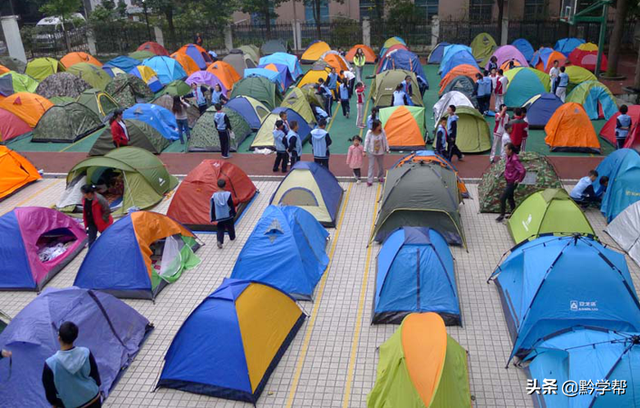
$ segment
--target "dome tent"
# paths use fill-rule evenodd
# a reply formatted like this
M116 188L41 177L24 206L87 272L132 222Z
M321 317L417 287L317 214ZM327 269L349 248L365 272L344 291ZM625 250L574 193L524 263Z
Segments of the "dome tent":
M148 151L154 154L159 154L171 144L171 141L167 139L151 126L142 121L131 119L124 120L129 137L129 141L128 146L140 148ZM99 135L89 153L89 156L102 156L115 149L112 135L110 127L106 127Z
M11 95L0 101L0 108L10 112L17 116L31 128L35 127L38 122L47 110L54 105L47 99L39 95L25 92L19 92Z
M510 61L514 61L518 62L520 66L527 67L528 65L528 61L524 55L518 50L518 48L512 45L505 45L498 48L493 52L492 57L497 57L497 64L499 67ZM485 69L489 68L488 67L488 60L485 65Z
M625 209L632 204L640 200L640 184L636 181L640 180L640 155L637 151L630 149L618 149L610 154L600 163L596 169L600 177L606 176L609 177L609 183L602 199L601 211L609 223L613 220ZM593 185L599 185L598 179Z
M438 101L433 107L433 111L434 123L437 125L442 117L447 116L447 110L450 105L454 105L458 108L463 107L475 108L472 101L463 93L458 91L451 91L442 95Z
M44 79L48 76L60 72L64 72L65 70L64 66L57 60L53 58L46 57L44 58L37 58L27 63L26 68L24 72L31 77L38 81L42 81Z
M582 105L587 114L589 119L596 120L602 117L607 120L614 116L618 110L615 99L609 89L603 84L597 81L587 81L581 83L577 86L567 95L566 102L574 102Z
M228 95L228 90L222 81L215 75L208 71L197 71L189 76L185 81L190 87L193 84L201 85L205 85L209 87L213 88L217 85L221 86L221 90L225 96Z
M425 108L416 106L393 106L380 109L379 118L386 133L390 150L417 150L424 149L425 145Z
M227 108L232 109L242 116L249 125L252 131L256 131L260 128L263 121L269 116L270 112L266 106L261 102L249 96L239 96L229 100L225 106Z
M202 114L191 131L191 137L188 141L188 151L197 152L217 152L221 151L219 135L215 125L214 118L216 111L215 106L211 106ZM230 151L236 151L242 143L252 132L248 124L241 115L225 106L222 110L226 113L230 121L235 138L230 141L229 147Z
M101 68L103 64L90 54L83 52L72 52L65 55L59 62L68 69L69 67L79 63L89 63Z
M507 70L505 74L509 81L504 98L504 102L507 107L522 107L528 100L537 95L550 92L550 81L548 75L536 69L524 67Z
M389 70L376 75L371 88L371 97L374 102L374 106L381 107L392 106L392 97L397 85L404 81L407 76L411 77L412 88L415 90L421 89L414 73L406 70ZM420 92L414 92L411 99L415 106L425 106Z
M527 110L527 119L530 128L535 129L545 127L557 109L561 107L563 103L559 97L551 93L544 93L535 96L530 99L523 105Z
M195 44L187 44L178 49L177 53L184 54L191 58L198 66L200 70L205 70L210 63L212 63L211 57L205 49Z
M0 75L0 97L2 96L6 97L18 92L22 92L35 93L39 84L37 81L27 75L14 72L9 72L4 74Z
M170 111L161 106L152 104L136 104L123 112L123 119L135 119L146 123L151 126L167 139L173 141L178 140L179 137L175 115Z
M442 95L450 92L455 91L459 92L465 95L472 103L474 107L478 106L477 101L474 90L475 84L473 80L466 76L460 76L453 79L443 90Z
M445 157L438 154L431 150L423 150L421 151L417 151L402 158L393 166L395 167L399 167L408 162L420 163L421 162L437 164L452 171L456 174L458 189L463 199L464 198L470 198L469 191L461 177L460 177L456 168Z
M107 62L101 68L106 71L110 76L114 77L117 75L113 75L114 69L118 69L124 73L130 72L135 66L139 65L140 61L136 59L125 56L119 56Z
M153 52L145 50L141 50L143 51L137 51L127 54L127 57L134 59L135 59L140 63L147 59L152 58L156 56Z
M44 97L50 99L54 97L58 97L63 96L72 98L76 98L86 90L92 87L82 79L70 73L63 72L47 76L38 86L35 92Z
M273 136L273 131L275 127L275 123L279 118L279 114L286 111L288 118L289 123L294 120L298 122L299 128L297 133L300 137L302 145L310 138L311 127L309 125L300 114L293 110L288 108L281 107L273 110L264 120L253 141L250 146L250 150L265 148L275 150L275 144Z
M582 44L574 49L569 55L569 60L572 65L579 66L590 71L595 71L597 62L598 46L592 43L585 43L587 44ZM601 62L600 71L603 72L607 71L608 62L606 54L601 54Z
M171 82L164 87L161 91L156 94L158 96L164 95L177 96L185 96L192 92L192 88L184 81L180 79Z
M151 58L145 59L142 63L142 65L148 66L156 72L160 81L163 85L167 85L173 81L183 79L188 76L184 69L178 61L167 56L156 56Z
M143 80L130 74L129 74L115 76L107 85L105 90L117 104L124 108L128 108L138 103L145 103L153 99L154 95Z
M407 50L394 50L396 51L389 52L380 62L376 73L378 74L383 71L399 69L410 71L414 73L420 85L420 90L422 94L429 87L426 75L422 67L420 60L417 55Z
M557 41L554 46L554 50L563 53L567 58L571 53L572 51L580 45L585 43L585 40L577 38L564 38Z
M449 73L442 78L440 82L440 89L439 93L442 94L446 88L452 81L460 76L465 76L472 80L475 84L476 80L476 75L481 73L479 69L471 65L465 64L461 64L452 69Z
M187 76L192 74L202 69L191 57L185 54L176 52L176 53L171 54L171 58L178 62L181 67L183 68L186 75L180 78L173 78L176 79L183 79Z
M149 41L140 45L137 49L137 51L147 51L159 56L169 56L169 54L167 50L161 45L156 42L150 41Z
M303 53L300 58L301 63L310 64L321 58L324 53L331 50L331 48L326 42L317 40L312 42L306 49Z
M96 131L104 126L99 116L92 111L87 107L77 102L72 102L62 105L55 105L45 112L33 130L32 142L41 142L72 143L83 138Z
M261 46L260 50L262 55L265 56L270 55L276 53L287 53L287 45L285 41L281 39L273 39L267 41Z
M283 101L280 106L292 109L298 113L304 118L307 123L311 125L316 123L316 119L311 107L305 95L301 89L293 86L285 96Z
M491 149L491 133L488 125L483 116L477 109L466 106L461 106L456 108L456 115L459 117L457 127L457 137L456 144L463 153L479 153L487 151Z
M224 85L227 90L231 90L236 82L238 82L241 78L240 76L231 65L223 61L216 61L207 68L207 71L217 77Z
M523 38L520 38L513 41L512 45L518 49L528 62L532 60L534 52L534 48L529 41Z
M163 87L162 83L159 80L154 70L144 65L138 65L128 72L130 74L139 78L143 80L151 92L155 93L160 91Z
M102 119L109 117L116 109L120 108L119 104L107 93L96 89L87 89L75 100L87 107L95 113Z
M445 60L441 63L439 73L443 79L451 70L457 66L463 64L467 64L479 68L477 63L472 54L465 50L461 50L450 56L444 63Z
M0 146L0 172L3 176L0 180L0 200L4 199L27 185L38 180L42 177L34 166L25 158L16 152L4 146Z
M636 201L625 209L608 224L605 231L618 245L622 250L626 253L640 266L640 202Z
M67 72L77 76L82 79L94 88L104 90L111 78L104 70L90 63L82 62L73 65L66 70Z
M427 59L427 63L430 64L440 64L442 60L444 53L445 48L449 45L451 45L447 42L439 42L433 49L430 53Z
M582 152L600 154L600 144L594 128L585 111L580 104L568 102L558 108L545 127L545 131L546 135L545 142L549 147L551 151L570 152Z
M187 101L189 105L186 109L188 121L188 127L193 128L200 117L201 116L198 108L194 104ZM151 102L151 104L160 106L167 110L171 112L173 107L173 96L166 94L160 96Z
M0 109L0 145L5 144L14 139L27 134L32 131L32 128L18 116L4 109Z
M256 62L252 60L249 56L245 54L240 50L231 50L229 54L223 58L223 61L231 65L240 76L244 78L245 69L256 68Z
M264 104L268 109L273 109L279 106L282 101L282 95L277 85L266 78L254 76L242 79L234 85L231 97L232 98L239 96L251 96Z
M348 51L345 57L348 61L353 61L354 58L358 49L362 50L365 56L365 64L371 64L375 63L377 57L374 51L369 47L363 44L356 44Z
M486 63L497 47L497 45L495 41L491 35L485 32L477 35L472 41L470 45L474 57L477 61L481 62L481 65L485 65Z

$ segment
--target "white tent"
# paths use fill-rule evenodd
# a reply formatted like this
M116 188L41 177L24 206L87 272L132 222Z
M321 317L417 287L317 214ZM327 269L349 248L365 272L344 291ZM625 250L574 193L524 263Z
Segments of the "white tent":
M457 107L466 106L474 108L473 104L466 95L461 92L457 91L451 91L442 95L442 96L434 106L433 109L433 115L435 120L436 128L440 118L446 115L447 109L451 104Z
M640 201L638 201L629 206L610 223L605 230L616 242L622 250L628 253L631 258L640 266Z

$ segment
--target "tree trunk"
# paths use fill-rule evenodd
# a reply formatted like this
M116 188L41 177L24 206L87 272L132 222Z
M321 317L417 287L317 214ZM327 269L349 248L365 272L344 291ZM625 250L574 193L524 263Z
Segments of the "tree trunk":
M314 15L316 23L317 36L317 40L320 40L321 38L321 0L314 0Z
M65 25L63 23L63 35L65 43L65 46L68 54L69 53L71 52L71 46L69 37L67 29Z
M498 39L499 37L498 43L501 44L502 30L502 23L504 16L504 0L497 0L498 12L497 31Z
M636 66L634 82L634 86L633 86L636 90L640 89L640 49L639 47L638 53L638 57Z
M628 4L628 0L617 0L616 5L616 15L609 45L608 63L606 75L612 77L617 75L617 71L620 45L627 14Z
M264 2L264 10L263 14L264 14L266 33L267 39L271 39L271 24L270 17L269 2L268 0Z
M169 30L170 42L172 49L176 49L177 48L176 43L176 36L174 23L173 18L173 8L169 7L165 9L165 16L167 20L168 28Z

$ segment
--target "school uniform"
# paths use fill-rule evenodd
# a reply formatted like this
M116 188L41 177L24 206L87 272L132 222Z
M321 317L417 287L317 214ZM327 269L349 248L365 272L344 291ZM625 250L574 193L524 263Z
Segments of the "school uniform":
M289 158L287 151L287 139L285 134L282 130L276 129L273 132L274 141L276 152L276 157L273 168L273 172L277 172L279 167L281 166L281 171L286 174Z
M365 119L364 113L365 105L365 88L363 85L361 89L356 89L357 105L357 115L356 124L358 128L365 128L364 118Z
M300 160L300 156L302 152L302 142L300 136L294 131L291 129L287 135L287 144L290 155L291 166L293 167L294 164Z
M616 148L621 150L624 146L627 138L632 125L632 120L630 116L626 114L620 114L616 120L616 128L615 132L616 140ZM625 127L627 129L621 129Z
M490 101L492 90L492 83L489 77L485 76L476 83L478 88L477 93L477 98L478 100L480 113L483 114L489 110Z
M509 81L506 76L499 76L496 81L495 90L495 110L498 111L503 103L504 105L504 96L506 92Z
M344 83L342 83L339 88L340 98L342 108L343 116L347 117L348 119L350 112L350 107L349 100L350 96L348 86Z
M454 154L457 156L459 161L464 156L456 144L457 132L457 126L458 116L454 114L448 117L447 122L447 159L451 161Z
M232 131L230 120L228 116L222 111L217 111L214 116L214 122L219 136L221 149L221 154L223 158L229 158L230 142L230 134L228 133Z
M317 93L323 97L324 101L325 112L331 117L332 115L332 102L333 94L330 89L326 84L323 84L319 86L318 91Z
M328 169L329 167L329 155L330 157L329 147L332 142L331 138L329 134L325 129L317 128L311 131L311 137L312 147L314 158L314 162Z
M549 72L551 89L551 93L555 94L556 92L557 82L560 72L559 68L557 67L552 67Z
M440 124L436 131L436 140L435 151L437 154L446 158L447 156L447 131L444 126Z
M403 86L403 91L405 92L406 96L407 105L411 106L415 105L414 104L412 100L413 92L412 85L410 81L405 80L402 82Z
M490 156L490 161L493 162L495 157L498 153L498 149L501 149L502 152L502 138L505 131L505 126L509 121L509 116L506 112L504 116L496 115L495 119L495 123L493 133L493 141Z
M338 99L339 95L337 93L337 89L338 85L339 77L337 73L330 73L328 75L326 83L330 91L332 92L334 99Z
M555 93L561 99L563 103L565 102L566 94L566 90L569 84L569 76L566 72L562 72L559 76L557 81L557 85Z
M407 97L405 92L397 90L393 92L392 99L392 106L400 106L407 105Z
M223 244L225 230L229 235L229 240L234 241L236 236L235 232L234 219L236 215L236 210L233 201L232 194L228 191L224 190L215 192L210 199L210 222L216 222L216 230L217 240L219 244Z

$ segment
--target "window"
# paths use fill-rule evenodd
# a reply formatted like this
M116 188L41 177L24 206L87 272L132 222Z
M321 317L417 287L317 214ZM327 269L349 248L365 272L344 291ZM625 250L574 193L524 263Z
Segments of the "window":
M415 6L420 16L424 16L427 20L431 20L433 16L438 14L439 0L415 0Z
M546 12L546 0L524 0L524 20L539 19L544 19Z
M469 0L469 16L470 20L475 21L492 22L493 6L496 0Z
M320 0L320 22L329 22L329 7L328 0ZM315 23L314 12L313 7L314 9L314 2L305 2L305 21Z
M376 3L378 3L380 7L384 10L384 0L360 0L360 17L362 18L377 19Z

